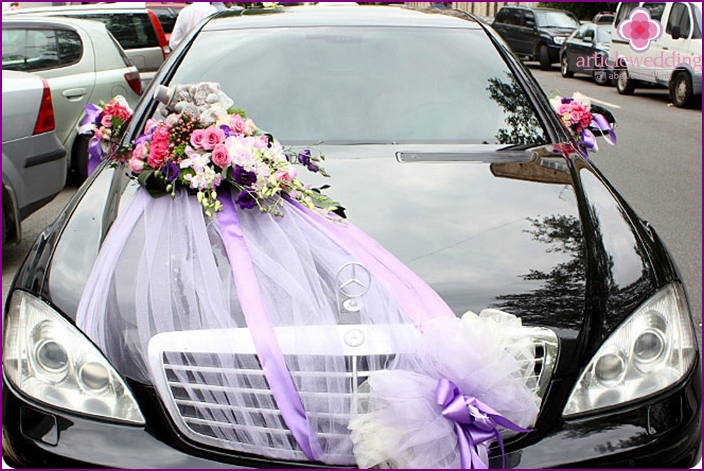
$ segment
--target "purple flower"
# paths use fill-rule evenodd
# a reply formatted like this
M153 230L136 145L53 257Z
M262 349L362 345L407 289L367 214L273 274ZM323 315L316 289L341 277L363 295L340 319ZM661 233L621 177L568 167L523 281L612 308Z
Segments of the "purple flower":
M225 138L236 135L228 125L220 125L220 129L224 132L225 136Z
M242 186L247 187L251 185L256 182L256 174L253 172L245 170L242 166L236 165L234 169L234 179L236 183Z
M178 178L180 174L180 170L178 165L173 162L169 162L164 165L161 169L161 173L163 174L167 181L167 183L171 183L177 178Z
M573 98L566 97L562 97L561 102L563 104L567 104L573 101Z
M319 166L316 162L312 161L310 161L307 165L308 170L314 173L319 171Z
M236 198L235 203L242 209L253 209L256 205L256 201L250 192L252 190L245 190L240 192Z
M311 160L311 153L309 149L303 149L298 155L298 160L302 165L307 166L310 164Z

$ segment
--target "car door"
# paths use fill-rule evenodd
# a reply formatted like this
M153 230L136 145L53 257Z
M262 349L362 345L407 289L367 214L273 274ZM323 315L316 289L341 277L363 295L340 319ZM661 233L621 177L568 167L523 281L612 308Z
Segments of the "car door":
M532 54L535 48L534 48L538 34L534 12L525 10L522 11L518 10L519 16L517 20L516 32L517 36L517 46L521 54Z
M582 25L570 36L569 36L565 42L564 51L563 55L567 58L570 71L582 70L584 64L582 63L583 59L581 61L579 57L584 35L587 29L588 25Z
M3 57L3 69L20 70L37 74L48 81L51 91L56 123L56 135L65 147L68 143L93 91L95 80L93 47L90 39L86 34L62 25L52 25L48 20L41 23L20 25L14 23L9 26L3 24L3 50L7 39L14 44L21 44L18 54L22 57L23 66L6 64Z
M642 77L635 77L652 83L656 81L656 70L658 75L661 75L663 71L657 68L662 66L660 59L663 52L661 43L659 39L652 42L647 50L637 54L642 65L637 71ZM665 14L669 9L671 4L664 2L646 2L641 6L650 12L650 16L652 20L662 21Z
M580 29L584 28L582 36L575 44L576 68L585 73L592 74L594 67L595 69L594 48L596 37L596 25L591 24L581 26Z
M670 6L666 20L663 20L665 30L659 41L659 47L662 52L663 61L663 70L659 71L656 78L659 83L665 84L669 81L673 69L679 65L701 63L701 41L696 47L693 35L695 22L691 8L688 3L675 3Z

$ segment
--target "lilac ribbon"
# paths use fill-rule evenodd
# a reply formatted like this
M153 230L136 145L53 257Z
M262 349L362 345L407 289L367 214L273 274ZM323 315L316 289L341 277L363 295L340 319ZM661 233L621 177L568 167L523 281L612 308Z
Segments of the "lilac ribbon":
M88 150L89 158L87 164L87 174L90 176L100 163L103 153L100 143L100 140L93 136L89 141L88 146Z
M532 430L522 428L474 397L461 395L456 384L449 380L443 378L438 381L436 392L436 400L438 405L443 406L442 415L453 422L458 441L462 469L488 469L488 448L494 438L498 441L502 455L502 468L504 464L504 447L502 438L497 426L501 426L517 432L528 432Z
M616 136L611 126L604 116L595 112L592 116L592 120L589 126L597 128L608 144L612 145L616 145ZM595 135L590 129L584 128L581 133L580 143L588 155L589 150L598 151L598 147Z
M90 103L85 106L86 115L81 124L81 126L92 124L96 125L100 123L99 118L104 109L92 103Z
M229 192L218 196L223 207L217 216L240 303L267 381L283 419L301 449L309 460L319 460L324 455L320 444L311 434L312 429L285 362L266 308L263 302L256 276L236 210Z

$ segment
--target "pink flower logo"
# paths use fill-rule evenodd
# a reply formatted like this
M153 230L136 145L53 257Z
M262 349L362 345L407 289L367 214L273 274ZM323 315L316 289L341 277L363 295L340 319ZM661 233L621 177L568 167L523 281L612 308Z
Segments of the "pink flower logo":
M636 52L644 52L650 47L650 43L662 35L662 26L659 21L651 19L649 10L642 8L635 8L631 13L628 20L622 21L618 28L618 33L621 38L628 40L632 49Z

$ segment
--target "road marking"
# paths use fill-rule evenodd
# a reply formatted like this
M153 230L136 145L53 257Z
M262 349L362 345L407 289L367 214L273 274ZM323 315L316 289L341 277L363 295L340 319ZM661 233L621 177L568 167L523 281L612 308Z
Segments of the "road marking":
M621 108L621 106L608 102L601 100L585 95L584 96L592 102L594 102L602 105L607 107L619 109Z

